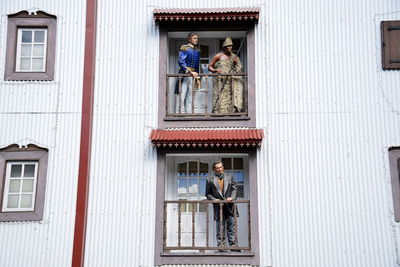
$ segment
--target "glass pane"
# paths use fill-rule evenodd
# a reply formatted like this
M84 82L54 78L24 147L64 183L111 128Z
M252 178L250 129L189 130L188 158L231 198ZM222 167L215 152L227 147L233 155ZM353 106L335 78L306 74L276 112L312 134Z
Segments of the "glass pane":
M25 43L31 43L32 41L32 31L22 31L22 42Z
M22 167L22 165L20 164L13 164L11 168L11 177L21 177Z
M198 172L197 165L198 167L198 165L196 161L192 161L190 162L189 163L189 176L197 176Z
M31 49L32 45L28 44L22 44L21 47L21 56L24 57L30 57L31 55Z
M45 32L43 31L35 31L34 38L34 42L37 43L43 43L44 41L44 36Z
M209 46L201 45L200 44L200 48L201 58L208 58L209 56Z
M242 171L237 171L233 172L233 175L236 182L243 183L244 181L244 172Z
M178 179L178 194L186 194L187 192L187 180L185 179Z
M203 177L207 177L208 175L208 164L206 163L201 163L200 161L200 176Z
M38 57L43 57L44 53L44 45L40 44L41 45L34 45L33 48L33 56Z
M186 208L187 204L181 203L180 202L179 207L181 212L186 212Z
M34 180L32 179L25 179L24 181L23 179L22 192L33 192L33 188Z
M28 208L32 207L32 194L25 194L21 196L21 203L20 207L23 208Z
M208 204L202 203L200 203L199 206L199 211L202 212L207 212L208 206Z
M179 163L178 166L178 177L181 176L186 176L187 164L188 163Z
M198 179L189 179L188 184L188 192L191 193L198 193Z
M200 195L205 195L206 179L199 179L199 189L200 191L199 190Z
M42 71L43 69L43 58L33 58L35 59L31 59L33 60L32 69L34 71Z
M9 188L9 192L12 193L20 192L20 186L21 180L19 179L13 179L11 180L10 181Z
M224 168L225 170L232 169L232 167L231 158L222 158L221 161L223 162L224 166Z
M194 210L196 213L197 211L197 204L190 203L189 205L188 203L188 212L192 212Z
M24 177L34 177L35 167L35 165L33 164L26 164L24 170Z
M234 169L238 170L242 170L243 168L243 158L235 158L233 159L234 165Z
M244 186L240 184L238 185L237 186L237 197L240 198L244 198Z
M31 59L29 58L21 58L20 65L20 70L29 70L31 69L30 64L31 66Z
M8 197L7 208L18 208L19 200L19 195L9 195Z

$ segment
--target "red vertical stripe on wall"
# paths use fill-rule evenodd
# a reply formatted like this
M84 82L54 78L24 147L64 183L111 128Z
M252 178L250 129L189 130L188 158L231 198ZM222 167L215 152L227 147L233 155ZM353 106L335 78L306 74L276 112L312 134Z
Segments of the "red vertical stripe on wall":
M81 133L79 168L78 178L77 197L75 223L72 264L73 267L80 267L84 266L85 241L87 218L89 183L90 172L91 146L93 111L94 86L95 78L95 61L96 39L97 0L87 0L86 11L85 51L84 52L84 70L83 83L82 106Z

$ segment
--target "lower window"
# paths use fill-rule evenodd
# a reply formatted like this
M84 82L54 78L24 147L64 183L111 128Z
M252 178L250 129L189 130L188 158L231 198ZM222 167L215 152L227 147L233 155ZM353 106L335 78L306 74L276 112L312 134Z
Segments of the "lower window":
M18 221L39 220L43 220L43 214L44 198L47 170L47 165L48 153L47 149L41 148L33 145L29 145L21 148L17 145L12 145L0 150L0 173L4 173L0 178L1 209L0 212L0 221Z

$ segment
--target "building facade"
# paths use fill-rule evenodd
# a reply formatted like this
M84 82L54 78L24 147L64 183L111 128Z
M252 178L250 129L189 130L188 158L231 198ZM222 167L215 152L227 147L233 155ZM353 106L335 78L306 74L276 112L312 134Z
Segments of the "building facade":
M399 38L400 4L397 0L339 1L227 1L223 2L151 1L21 1L1 2L0 53L0 238L0 266L146 266L165 265L210 266L228 264L247 266L394 266L400 265L399 186L400 109ZM203 204L205 179L212 173L211 164L222 159L226 170L238 181L238 236L241 252L215 253L215 232L209 204ZM244 87L243 111L215 114L212 90L216 77L208 72L208 64L227 36L232 37L234 52L240 56L243 67L240 73L220 80L240 80ZM192 93L192 112L181 113L182 103L173 90L183 91L178 72L178 52L188 33L195 31L199 35L201 84Z

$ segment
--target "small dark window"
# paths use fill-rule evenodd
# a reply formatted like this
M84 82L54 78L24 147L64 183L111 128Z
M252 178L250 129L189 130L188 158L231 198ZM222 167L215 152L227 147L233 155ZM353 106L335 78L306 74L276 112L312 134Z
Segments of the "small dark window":
M387 70L394 69L400 69L400 21L381 21L382 45L382 63L383 69Z
M390 148L389 151L389 156L390 170L391 178L392 190L394 209L395 220L398 222L400 221L400 147L396 147L398 148Z
M56 17L39 11L34 14L29 14L26 10L15 14L8 16L7 45L7 51L5 65L5 74L4 78L6 81L13 80L54 80L54 74L55 53L56 31Z

